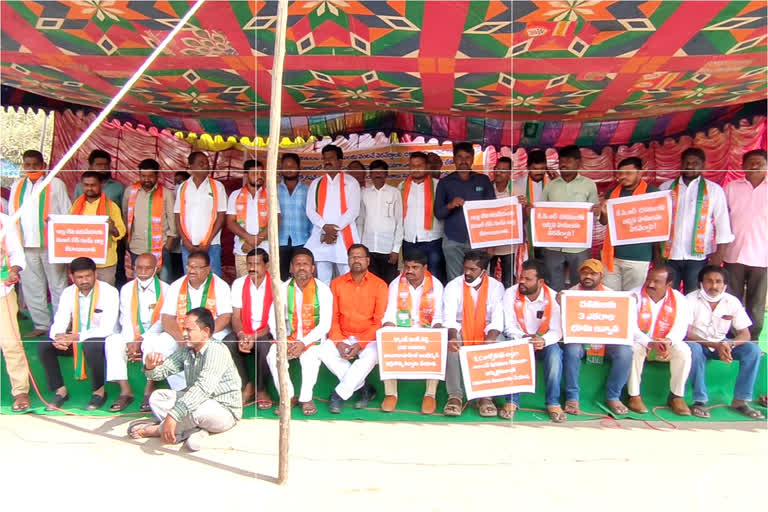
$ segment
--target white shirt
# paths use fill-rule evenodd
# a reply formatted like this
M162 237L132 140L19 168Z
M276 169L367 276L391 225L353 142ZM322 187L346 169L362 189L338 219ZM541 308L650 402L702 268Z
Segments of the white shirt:
M523 314L525 330L519 323L515 314L514 305L519 285L515 285L505 291L503 298L504 332L506 337L513 339L522 338L526 333L535 334L542 323L542 319L537 316L543 313L545 305L544 295L544 288L540 289L535 299L531 300L528 296L523 296L524 303ZM560 305L556 301L557 292L547 286L549 292L552 305L549 330L541 336L544 340L546 346L559 342L562 338L561 313Z
M259 228L258 202L257 198L260 193L260 189L256 189L256 196L248 194L247 207L247 214L245 226L245 230L250 234L254 235L258 234ZM237 200L244 189L240 188L234 192L229 197L226 215L237 216ZM247 255L242 249L243 241L239 236L234 236L234 254L242 256ZM269 241L265 240L258 246L267 250ZM281 211L278 202L278 215Z
M16 197L18 188L22 186L24 181L28 180L21 202L23 212L20 219L24 247L40 248L41 244L39 220L40 208L40 197L37 192L41 190L41 184L46 177L42 176L34 183L26 178L16 180L11 188L11 201L9 215L15 213L15 206L12 199ZM63 181L58 178L53 178L46 193L51 194L50 201L50 215L68 215L72 204L68 194L66 186Z
M444 288L444 327L451 328L461 331L461 323L463 319L463 297L464 275L453 278ZM503 284L488 275L489 281L486 314L486 320L485 335L492 330L503 332L504 324L502 303L504 292ZM478 290L470 287L470 292L474 302L477 303Z
M181 213L181 192L183 187L185 191L186 209L185 215L189 225L185 224L184 228L191 239L192 244L197 245L202 244L208 231L213 212L227 212L227 195L223 184L208 177L202 183L198 189L191 176L179 189L177 193L174 208L174 213ZM210 241L210 245L221 245L221 230ZM218 195L218 201L216 205L213 204L212 186L216 187Z
M381 324L390 323L397 325L398 301L400 275L389 284L388 302L386 311ZM419 286L415 288L408 283L408 289L411 299L411 308L410 313L411 327L421 327L420 309L421 303L421 298L424 291L425 278ZM443 301L444 289L442 284L438 279L433 276L433 299L435 308L430 327L443 323Z
M83 295L78 289L76 285L71 285L64 289L60 298L58 309L55 314L53 324L50 330L50 339L55 339L56 335L66 333L68 327L73 319L74 306L75 300L79 301L80 322L79 331L79 341L95 338L105 338L115 333L118 325L119 301L119 293L113 286L101 281L97 281L98 289L98 299L94 307L94 312L90 328L87 330L90 301L94 290L90 291L88 295Z
M676 301L676 315L672 326L666 337L671 340L673 344L683 343L683 341L687 335L687 330L690 323L690 311L687 300L683 294L675 290L672 290ZM646 345L654 339L650 337L654 331L658 317L660 311L664 302L664 297L657 303L650 299L652 317L648 336L646 341L637 340ZM641 286L630 291L636 296L638 312L641 306Z
M306 214L313 226L311 234L304 247L312 251L315 261L340 263L347 264L348 260L347 250L341 230L350 225L354 243L359 243L360 239L355 221L359 215L360 205L360 188L358 183L349 173L343 173L347 210L345 214L341 214L340 186L342 173L340 171L329 183L327 187L326 202L323 218L317 212L317 206L315 198L317 187L324 176L316 178L309 186L306 204ZM320 243L322 227L327 224L335 225L340 229L335 245Z
M709 198L708 218L706 226L704 254L695 256L691 254L694 231L694 224L697 211L697 200L699 181L704 178L700 176L694 180L687 187L682 178L679 179L678 201L674 224L674 238L669 260L705 260L709 254L716 252L717 247L712 245L712 229L715 228L715 244L727 244L734 240L724 191L719 185L709 180L705 180ZM674 179L660 185L660 190L670 190Z
M232 313L232 307L230 293L230 289L226 282L214 274L210 274L214 277L212 284L214 288L216 301L216 315L213 320L216 320L219 316ZM178 298L185 275L171 284L168 289L161 313L165 315L176 317ZM198 289L194 288L191 283L187 285L192 309L206 306L202 302L205 286L205 280ZM224 329L213 334L212 338L221 341L229 334L230 329L226 326Z
M362 192L360 213L356 223L361 234L362 243L372 252L382 254L399 253L403 238L403 209L401 193L393 186L384 184L380 190L374 186L366 187Z
M317 287L319 310L319 320L317 325L306 336L302 336L303 330L303 326L301 314L301 310L303 303L303 294L301 289L295 284L295 315L297 315L297 328L296 339L303 342L307 346L315 342L321 342L325 340L331 327L333 312L333 295L329 287L317 279L314 280ZM288 287L291 281L289 280L282 283L282 291L285 305L286 333L290 333L291 329L291 324L288 315ZM270 316L270 329L272 333L277 333L275 316Z
M156 295L154 283L154 278L144 282L138 280L138 288L139 294L138 299L140 320L146 333L158 334L163 332L162 325L162 319L158 316L158 321L153 324L151 322L154 310L158 302ZM133 341L134 337L134 332L133 325L134 319L132 314L131 307L134 290L134 283L139 279L134 279L123 286L120 291L120 315L121 337L127 340ZM169 285L160 280L161 296L167 297L167 293Z
M426 179L420 183L412 181L407 200L408 210L403 220L403 239L409 243L426 242L433 241L442 238L444 230L443 225L443 221L436 218L433 210L432 229L427 231L424 227L424 212L425 206L424 195L424 187L427 181ZM435 192L438 180L432 179L433 189L432 197L435 198ZM401 192L404 188L404 182L399 185Z
M4 246L8 253L8 267L18 266L23 270L26 266L26 262L24 253L20 239L15 225L10 225L7 233ZM14 286L6 286L0 282L0 297L6 297L11 291ZM0 213L0 232L8 223L9 217L3 213ZM5 265L5 255L0 253L0 266ZM2 242L0 242L0 247L3 247ZM2 321L6 321L4 318Z
M696 335L710 342L721 342L725 339L731 326L737 331L751 326L752 322L738 298L725 292L713 311L709 304L700 294L704 292L699 289L686 295L692 318L691 328Z
M0 196L0 213L7 213L8 211L8 203L5 198L1 198Z
M527 185L528 177L527 175L513 181L513 185L512 190L515 197L522 195L525 196ZM538 182L532 180L532 189L533 197L531 197L531 204L541 200L544 187L545 179L543 179ZM499 193L496 190L497 198Z
M249 291L251 298L251 314L254 321L254 328L258 327L260 323L262 315L263 303L265 298L267 278L263 279L261 285L257 286L247 274L233 281L232 287L231 300L233 308L242 309L243 307L242 295L244 286L246 282L249 284ZM275 319L274 303L270 308L268 315L268 325L274 338L276 333L271 330L276 324Z

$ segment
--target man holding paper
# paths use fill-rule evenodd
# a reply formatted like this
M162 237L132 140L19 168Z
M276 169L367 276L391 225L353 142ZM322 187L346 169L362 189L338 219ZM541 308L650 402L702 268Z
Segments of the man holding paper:
M503 298L504 328L505 336L511 339L527 338L534 348L536 359L543 359L546 384L546 408L551 420L556 423L566 422L566 416L560 405L560 391L562 371L562 350L558 343L562 337L560 305L556 302L556 292L546 284L546 269L540 260L528 260L522 264L522 271L517 284L506 291ZM506 398L506 402L499 415L505 419L512 419L519 406L519 393Z
M415 250L405 254L402 274L389 285L389 294L387 308L383 320L383 327L415 328L420 327L442 329L443 315L443 285L427 270L428 258L424 252ZM436 393L439 381L435 379L428 379L426 383L426 389L421 408L422 414L432 414L436 407ZM390 412L394 410L398 401L397 388L397 380L384 380L385 396L381 406L383 411Z

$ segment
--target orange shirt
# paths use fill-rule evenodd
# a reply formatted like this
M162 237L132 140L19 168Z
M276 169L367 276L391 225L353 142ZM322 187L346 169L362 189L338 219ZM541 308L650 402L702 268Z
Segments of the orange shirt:
M376 332L381 326L388 302L388 286L383 280L367 271L359 285L352 277L351 272L332 280L330 287L334 298L332 324L329 335L330 340L339 342L352 336L358 339L362 347L366 346L368 342L376 340Z

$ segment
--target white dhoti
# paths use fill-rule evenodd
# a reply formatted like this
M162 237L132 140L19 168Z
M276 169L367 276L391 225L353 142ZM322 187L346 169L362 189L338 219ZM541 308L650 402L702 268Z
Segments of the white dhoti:
M670 357L669 361L670 369L670 390L672 394L681 397L685 395L685 386L691 367L692 361L691 350L685 342L673 342L670 346ZM642 373L646 359L648 350L645 346L639 343L634 343L633 348L633 359L630 374L627 385L627 391L630 396L639 396Z
M320 359L340 381L334 391L344 400L348 400L353 394L365 384L365 379L378 362L378 352L376 342L370 342L359 352L356 360L351 362L341 357L335 343L331 340L325 339L320 346ZM347 342L347 344L354 344L354 342Z
M312 345L298 357L301 367L301 387L298 399L301 402L310 402L313 398L313 390L317 380L320 364L319 351L320 347L316 345ZM279 394L279 382L276 359L276 344L272 344L266 357L267 363L272 375L275 386ZM288 384L290 397L294 397L294 386L289 378Z

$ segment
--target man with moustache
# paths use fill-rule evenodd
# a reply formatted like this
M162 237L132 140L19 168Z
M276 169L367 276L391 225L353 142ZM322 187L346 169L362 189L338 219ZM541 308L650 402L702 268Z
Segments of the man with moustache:
M335 269L338 276L348 273L347 256L348 248L360 241L356 223L360 208L360 189L357 181L347 173L340 171L342 167L343 151L337 146L330 144L323 147L322 156L325 173L313 181L309 188L306 205L306 214L313 225L312 233L304 246L313 253L316 262L318 279L326 284L330 284Z
M299 176L301 165L300 157L294 153L284 153L281 158L281 172L282 180L277 187L277 195L282 215L279 227L280 262L280 274L283 281L287 280L289 276L290 265L294 250L303 247L312 232L312 224L306 214L306 209L308 186L301 182Z
M67 264L50 264L48 257L47 224L50 215L65 215L69 213L71 205L66 186L62 180L55 176L39 195L37 194L45 177L45 164L42 153L35 150L26 150L23 155L23 174L11 187L8 215L12 215L24 207L18 226L20 231L26 265L21 275L21 291L26 301L30 316L34 325L34 330L28 333L24 338L36 338L45 334L51 323L51 314L48 308L47 292L50 294L53 311L57 310L62 292L68 285Z
M545 153L540 150L533 150L528 155L528 174L513 181L512 194L518 198L518 202L522 205L525 222L524 229L525 235L523 244L517 247L515 270L517 276L521 271L521 263L527 259L543 259L543 250L539 248L534 248L531 239L532 228L530 216L531 209L534 203L541 200L544 187L549 183L550 177L547 171L547 163Z
M438 181L427 170L427 155L422 152L417 151L409 154L409 174L407 179L400 184L403 204L403 241L402 246L404 254L414 251L423 251L428 257L428 269L441 283L445 282L445 263L442 248L443 222L434 215L434 203L436 188Z
M763 414L747 405L751 400L760 365L761 352L755 341L750 341L749 327L751 322L744 308L736 297L725 291L728 283L728 273L724 268L713 266L706 266L700 272L698 277L700 289L691 292L686 296L692 315L692 322L688 329L687 337L692 356L692 365L689 377L693 390L693 404L690 409L695 417L709 418L710 414L707 406L708 396L706 382L706 360L717 359L730 364L735 360L739 361L739 370L734 389L734 395L730 407L734 410L752 419L764 419ZM736 334L732 339L726 338L731 328Z
M638 306L638 326L650 339L646 342L634 343L633 348L633 360L627 385L627 391L629 396L628 409L644 415L648 411L641 397L640 388L642 372L647 357L652 354L654 360L669 362L670 368L670 392L666 403L677 415L689 416L691 413L683 398L685 391L685 384L691 368L691 351L684 341L690 322L690 309L684 296L673 287L673 272L670 267L662 264L650 270L643 286L633 290Z
M644 243L623 245L615 247L611 244L609 229L607 227L601 254L601 259L607 270L604 281L607 286L614 290L621 291L628 291L641 286L645 279L651 261L655 256L657 260L660 253L660 245L656 243ZM636 157L630 157L621 161L614 175L618 185L607 192L605 196L606 200L655 192L659 189L643 181L642 161ZM605 200L601 202L599 221L604 226L608 226L607 205Z
M449 281L462 275L462 263L465 252L470 249L469 238L463 211L463 205L465 201L495 199L495 194L490 180L486 175L471 171L474 157L474 148L470 142L460 142L453 145L454 161L457 170L439 181L435 192L434 211L437 218L444 221L445 234L442 245L446 263L447 277Z
M502 304L504 289L502 284L487 274L489 255L483 250L469 250L463 257L463 274L455 278L446 285L443 298L444 316L444 325L448 330L448 352L446 362L446 391L449 396L443 411L446 416L460 416L463 411L463 402L464 394L459 356L459 350L462 345L468 346L497 341L504 328ZM478 413L484 417L496 416L497 409L490 397L477 398Z
M590 179L580 175L578 171L583 168L580 150L576 145L563 147L559 152L559 159L560 177L554 179L543 188L541 202L584 202L593 204L593 213L598 216L600 212L599 199L595 183ZM569 277L572 284L578 282L578 269L585 260L589 258L592 248L548 248L543 248L544 263L550 271L551 279L550 283L553 290L560 291L565 287L565 268L567 263L569 270Z
M562 350L558 343L562 337L560 306L556 300L556 292L546 284L546 269L541 261L533 259L525 261L517 284L506 291L503 297L504 335L510 339L528 338L528 343L533 345L535 357L544 361L544 370L546 386L545 393L546 410L551 420L556 423L566 422L566 416L560 404L560 391L563 361ZM499 412L499 416L504 419L513 419L514 414L519 407L519 393L507 396L505 405Z
M188 312L183 325L183 344L168 359L159 353L148 353L144 365L144 372L149 380L161 380L184 370L186 382L185 391L176 391L163 389L154 391L150 397L150 406L156 420L140 420L131 424L127 433L133 438L161 437L164 443L172 444L184 442L189 451L199 451L209 434L221 433L233 428L242 417L242 402L240 378L227 349L223 344L210 342L214 328L214 321L212 313L204 308L194 308Z
M717 266L721 264L725 246L734 239L731 229L730 220L724 191L719 185L701 176L701 170L705 168L706 156L700 148L688 148L682 154L682 171L678 178L663 183L659 188L672 191L672 224L670 238L663 246L662 256L666 262L674 271L673 287L677 290L682 282L685 293L697 290L697 274L708 263Z

